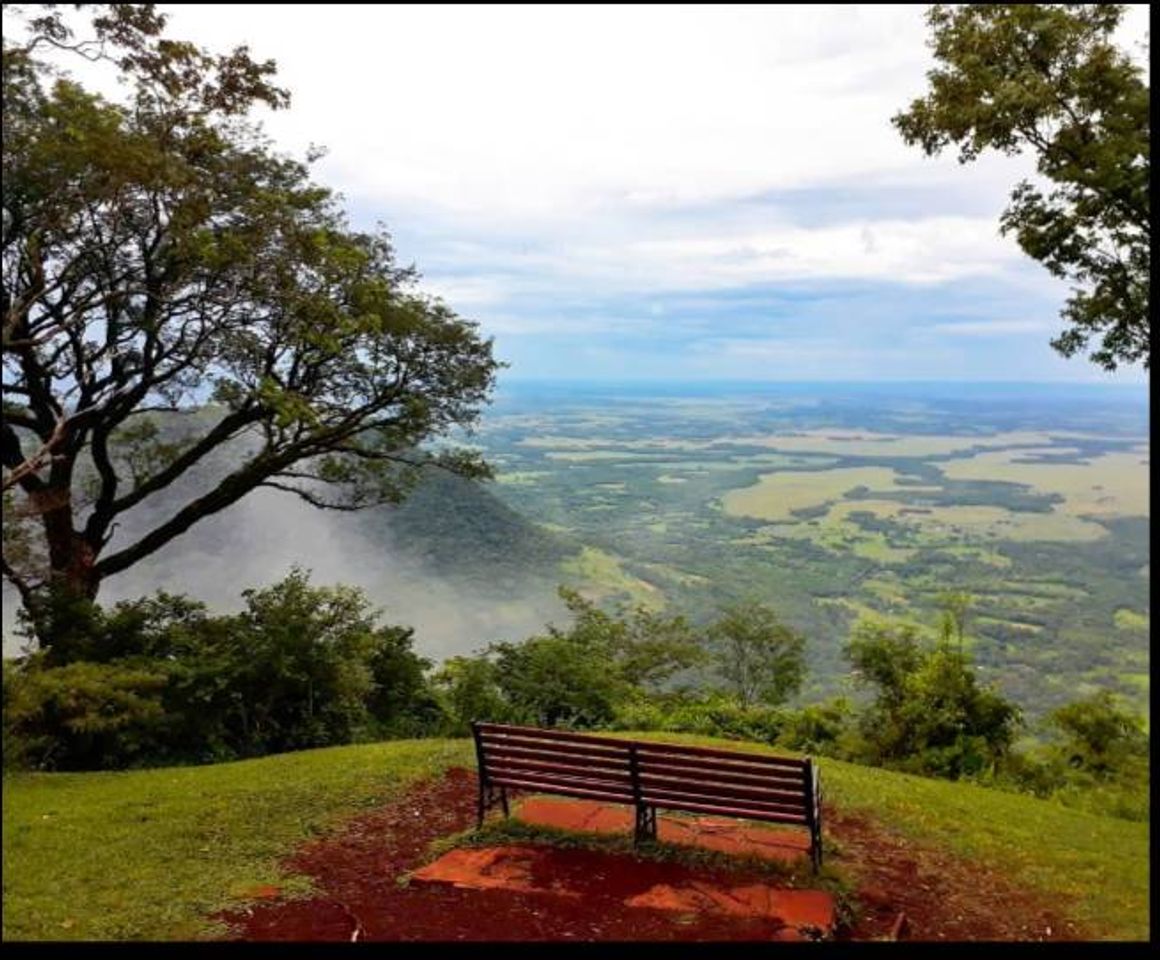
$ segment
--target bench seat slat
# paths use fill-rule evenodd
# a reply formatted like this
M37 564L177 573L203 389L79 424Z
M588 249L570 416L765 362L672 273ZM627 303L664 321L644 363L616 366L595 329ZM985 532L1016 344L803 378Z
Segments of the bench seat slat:
M499 746L484 744L485 762L500 758L520 758L528 760L558 763L580 767L602 767L629 770L629 759L627 753L621 757L574 752L565 753L545 747L541 748L509 745Z
M541 741L546 740L580 743L599 746L614 747L626 752L630 741L623 738L616 738L571 731L543 729L539 728L497 724L479 723L478 728L485 738L523 738Z
M564 754L597 758L617 762L627 762L629 747L627 743L622 743L615 748L598 744L594 746L582 742L544 741L523 737L503 737L484 735L481 739L484 749L489 752L500 752L508 750L529 750L556 755Z
M574 787L627 798L626 802L635 802L631 784L592 779L581 776L562 776L554 774L547 776L530 771L510 770L497 770L490 779L498 784L501 780L519 780L524 782L541 784L545 790L547 785Z
M722 783L764 790L771 790L799 794L804 791L804 780L781 777L772 777L750 774L741 774L673 765L657 766L652 764L646 765L642 763L639 768L642 777L662 777L686 781Z
M806 818L806 811L804 802L790 803L747 797L729 797L718 795L701 793L680 788L666 789L646 788L642 789L642 802L647 805L664 806L671 801L684 801L696 803L731 805L775 813L783 813Z
M769 768L763 769L736 765L713 759L689 758L666 758L638 755L639 770L643 773L661 773L686 777L692 779L708 780L720 777L722 782L730 782L803 791L805 783L802 771L791 771L787 769Z
M807 820L804 814L785 813L742 806L730 806L726 804L713 804L679 799L665 800L658 800L650 805L660 808L705 813L769 822L785 823L806 826Z

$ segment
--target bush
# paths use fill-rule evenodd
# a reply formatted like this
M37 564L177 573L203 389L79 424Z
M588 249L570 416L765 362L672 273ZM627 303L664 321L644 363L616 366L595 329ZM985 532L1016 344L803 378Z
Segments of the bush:
M531 638L519 644L495 644L495 679L511 717L516 721L547 727L592 728L608 723L614 716L616 702L626 693L622 681L590 647L569 637L549 635Z
M704 696L672 695L649 698L642 696L630 700L621 706L612 725L618 729L636 729L686 733L771 744L776 743L784 725L786 712L778 708L765 706L743 707L730 697L719 694L709 694Z
M968 776L977 777L996 768L1008 754L1021 720L1020 710L993 690L979 685L968 657L944 644L929 649L920 642L916 628L910 624L866 618L857 623L845 652L855 667L857 680L877 688L874 702L862 715L860 725L860 753L855 759L872 764L952 779Z
M854 734L852 726L853 711L850 702L843 698L837 698L826 702L785 712L782 730L777 741L779 745L802 753L844 757L851 751L850 741Z
M423 676L430 663L412 653L413 633L407 628L376 625L378 616L361 590L348 587L312 587L307 574L297 569L270 588L245 591L246 610L236 615L212 617L201 604L168 594L118 604L107 612L94 604L67 612L78 616L63 651L54 647L5 672L4 723L6 761L66 769L113 768L150 763L204 762L388 736L408 736L437 732L447 725L442 708ZM80 658L63 663L66 653Z
M451 736L467 736L470 732L470 724L474 721L503 722L519 722L520 718L510 709L499 686L496 665L485 657L459 657L449 658L431 680L448 721L444 734Z
M5 765L43 768L84 769L95 767L126 767L142 762L156 753L166 734L167 716L162 697L169 677L161 670L114 664L79 662L60 667L47 666L43 657L35 655L4 667L3 710Z

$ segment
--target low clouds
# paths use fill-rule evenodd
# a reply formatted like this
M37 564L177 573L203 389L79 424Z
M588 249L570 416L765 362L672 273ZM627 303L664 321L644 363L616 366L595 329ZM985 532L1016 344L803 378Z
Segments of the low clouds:
M267 586L287 576L293 558L311 572L314 585L348 584L360 587L383 613L382 622L414 626L416 652L435 660L479 650L496 640L521 639L543 629L545 622L567 622L567 611L550 587L528 585L518 594L497 597L459 579L448 580L407 554L380 528L373 537L365 536L366 520L359 514L336 514L307 506L290 494L258 489L225 511L207 518L136 567L108 579L100 590L102 605L140 597L159 590L188 595L206 603L214 612L232 612L243 608L242 589ZM18 597L4 584L3 655L15 656L22 648L15 631Z

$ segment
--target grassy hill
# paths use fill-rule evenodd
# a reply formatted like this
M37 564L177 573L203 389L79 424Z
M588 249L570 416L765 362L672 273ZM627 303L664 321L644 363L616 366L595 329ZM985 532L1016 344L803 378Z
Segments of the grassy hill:
M287 892L305 889L305 878L282 875L277 862L296 845L333 828L342 819L387 799L411 782L455 765L474 765L470 741L427 740L368 744L301 752L213 766L76 774L21 774L6 776L3 785L3 939L179 939L212 934L204 915L241 900L258 884L278 884ZM820 766L828 800L846 810L863 810L904 834L998 866L1016 881L1056 897L1063 911L1108 938L1148 938L1148 825L1089 815L1028 797L904 775L823 759ZM711 743L709 739L666 734L662 739ZM762 752L761 746L729 743L728 747Z

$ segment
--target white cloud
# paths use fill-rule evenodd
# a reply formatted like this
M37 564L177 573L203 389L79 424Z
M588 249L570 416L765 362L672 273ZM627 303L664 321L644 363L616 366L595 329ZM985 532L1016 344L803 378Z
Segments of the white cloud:
M999 319L936 324L930 328L933 332L946 336L985 337L1025 334L1041 334L1059 329L1061 322L1057 317L1050 319Z
M921 91L927 60L921 7L821 7L288 6L279 8L235 6L225 18L220 9L188 4L172 10L173 29L218 47L248 39L257 56L273 56L294 96L292 110L270 117L269 128L290 144L324 143L332 149L325 167L354 198L383 205L423 203L455 216L517 224L585 217L611 204L649 209L741 197L764 191L901 170L921 172L925 162L889 126L889 116Z
M317 179L342 191L356 221L367 225L381 217L396 234L402 261L418 260L426 288L502 337L620 330L646 335L666 329L649 305L673 294L703 298L711 327L715 295L758 285L857 280L931 288L931 315L942 306L934 291L966 277L976 282L980 301L995 287L1022 288L1026 300L943 327L941 334L957 340L1030 332L1019 316L1063 300L1059 283L1022 257L1013 239L998 236L997 219L1013 183L1034 170L1029 158L988 157L963 169L951 154L932 159L903 144L889 118L924 91L931 59L921 5L582 6L236 5L170 5L171 33L219 50L247 42L257 58L273 57L294 99L290 110L266 115L267 129L285 149L300 154L313 142L329 147ZM1129 46L1145 34L1148 7L1134 5L1122 33ZM635 313L607 307L610 298L629 296L645 304ZM850 194L848 210L839 198L814 208L813 191Z
M682 287L708 287L794 279L857 278L921 284L943 282L971 275L993 273L1022 256L999 237L993 221L958 217L936 217L913 221L883 220L810 229L788 226L754 234L672 241L645 241L631 245L632 259L660 265L680 278Z

